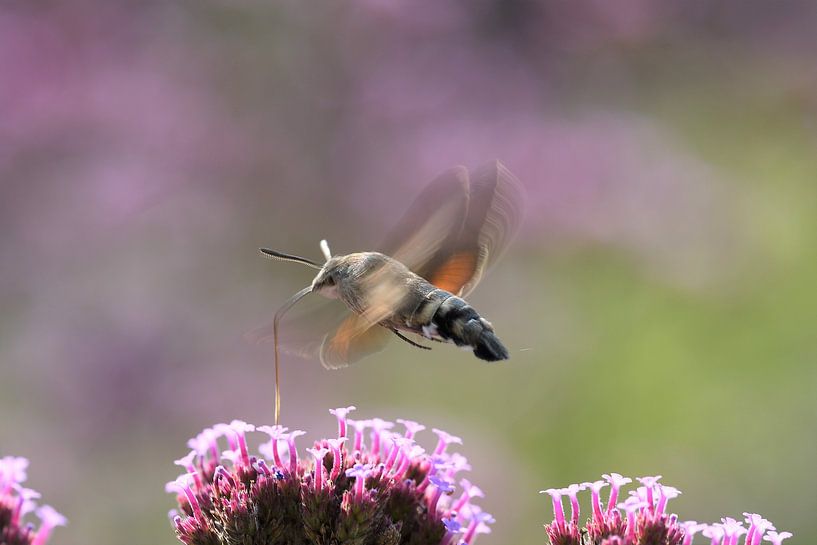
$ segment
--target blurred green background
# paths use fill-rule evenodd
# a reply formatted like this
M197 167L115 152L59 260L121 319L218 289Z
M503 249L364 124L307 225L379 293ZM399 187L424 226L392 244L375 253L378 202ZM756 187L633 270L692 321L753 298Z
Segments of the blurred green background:
M257 257L261 244L318 259L318 240L328 238L334 253L371 249L424 184L448 166L502 159L528 188L527 217L510 251L469 299L493 323L513 354L508 363L489 366L450 346L422 353L401 342L347 370L329 373L314 362L285 360L283 422L316 438L335 429L328 408L355 403L360 417L411 418L461 435L487 510L495 515L494 533L480 543L542 543L551 508L537 490L598 478L603 473L658 474L685 493L670 505L682 518L708 522L747 511L763 513L800 543L817 542L817 334L817 32L817 9L811 2L616 2L454 1L260 2L5 2L0 11L0 451L32 459L29 484L70 519L56 534L53 543L174 543L166 515L174 500L163 492L189 437L215 422L239 418L259 424L272 421L272 354L242 341L242 333L270 319L276 306L311 280L310 270Z

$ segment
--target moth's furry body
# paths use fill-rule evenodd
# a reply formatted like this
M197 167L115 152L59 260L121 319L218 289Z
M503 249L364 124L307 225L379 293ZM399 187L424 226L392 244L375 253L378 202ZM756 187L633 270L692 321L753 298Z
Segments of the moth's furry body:
M450 342L462 347L469 347L478 358L489 361L508 359L508 351L494 333L493 326L476 312L464 299L432 284L410 270L397 260L378 252L363 252L333 257L327 261L312 283L312 292L339 299L355 312L369 321L392 331L396 330L416 334L435 341Z

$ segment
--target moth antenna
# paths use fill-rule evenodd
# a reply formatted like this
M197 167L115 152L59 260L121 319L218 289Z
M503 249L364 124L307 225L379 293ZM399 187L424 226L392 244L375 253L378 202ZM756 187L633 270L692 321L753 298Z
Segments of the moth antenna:
M306 258L277 251L265 248L260 248L259 250L263 256L273 259L281 261L294 262L304 264L314 269L320 270L323 266Z
M328 243L324 238L320 242L320 248L326 260L327 261L328 261L332 258Z
M312 288L311 285L302 289L294 295L276 311L274 318L273 325L274 353L275 375L275 425L279 425L280 407L281 403L279 377L279 364L278 333L280 320L288 310L292 308L296 303L311 292Z

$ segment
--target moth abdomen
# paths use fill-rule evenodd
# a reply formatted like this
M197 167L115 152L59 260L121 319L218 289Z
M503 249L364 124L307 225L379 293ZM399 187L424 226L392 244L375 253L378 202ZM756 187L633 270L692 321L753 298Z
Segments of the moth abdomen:
M495 334L490 323L484 319L464 299L450 294L439 306L431 319L431 323L436 334L443 339L453 341L456 345L472 347L474 355L486 361L496 361L508 359L509 355L507 350Z
M479 358L488 361L498 361L508 359L509 355L507 350L493 331L488 330L484 330L480 336L474 350L474 354Z

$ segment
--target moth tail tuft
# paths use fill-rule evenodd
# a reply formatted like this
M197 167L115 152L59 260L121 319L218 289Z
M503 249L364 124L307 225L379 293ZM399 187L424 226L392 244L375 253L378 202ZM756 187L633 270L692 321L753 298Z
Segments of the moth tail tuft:
M487 361L499 361L509 359L509 354L507 349L493 332L486 329L480 335L477 342L474 347L473 352L477 358Z

